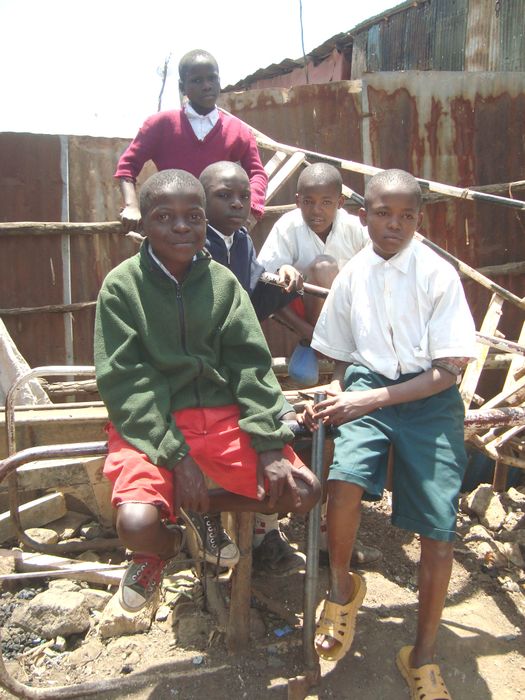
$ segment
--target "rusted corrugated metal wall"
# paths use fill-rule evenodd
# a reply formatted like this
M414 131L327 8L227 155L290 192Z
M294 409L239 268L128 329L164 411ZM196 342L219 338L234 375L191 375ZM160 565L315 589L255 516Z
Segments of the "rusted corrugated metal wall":
M506 182L525 179L525 73L469 74L457 72L399 72L369 74L359 81L284 89L253 91L222 96L225 106L278 141L299 144L305 148L383 167L401 167L418 176L463 187ZM459 200L428 205L422 229L430 238L475 268L524 260L525 214L502 207ZM466 286L471 306L479 324L488 301L488 293L470 281ZM290 350L291 339L276 325L266 329L274 355ZM520 296L525 296L525 277L502 276L495 280ZM502 329L512 338L517 338L518 315L508 308L504 314ZM352 185L359 192L363 191L362 178L353 176ZM256 245L269 229L266 221L262 226L262 236L255 231ZM287 191L288 202L293 200Z
M1 133L0 138L0 216L2 221L61 221L68 208L70 221L115 221L121 204L118 188L113 176L117 161L130 139L109 139L86 137L64 137L29 134ZM0 308L35 307L63 303L63 290L61 237L57 235L35 236L4 236L0 235ZM118 263L136 251L137 245L119 234L104 233L91 236L71 236L72 302L91 301L95 299L104 276ZM31 366L47 364L64 364L66 360L64 321L61 313L39 313L30 315L4 316L3 320L19 349ZM90 308L73 313L74 360L76 364L92 363L92 356L94 310ZM154 168L148 166L141 177L141 182ZM63 197L69 189L69 202Z
M428 0L416 3L397 13L385 16L372 23L366 23L352 32L353 41L351 79L361 78L366 72L412 70L457 71L525 71L525 0Z

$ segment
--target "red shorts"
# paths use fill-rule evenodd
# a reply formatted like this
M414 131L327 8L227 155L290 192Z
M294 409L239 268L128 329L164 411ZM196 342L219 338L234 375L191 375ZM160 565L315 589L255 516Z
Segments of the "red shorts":
M190 454L205 475L229 492L256 499L258 453L253 449L249 436L238 425L240 414L237 404L212 408L191 408L173 412L173 416L190 449ZM115 507L126 502L144 503L158 506L166 517L173 518L173 471L152 464L146 455L132 446L123 439L111 423L107 426L108 438L108 455L105 462L103 473L113 483L112 503ZM296 467L304 466L290 446L283 447L283 455Z
M305 320L306 316L304 301L303 296L298 296L289 303L288 308L292 310L294 313L302 319Z

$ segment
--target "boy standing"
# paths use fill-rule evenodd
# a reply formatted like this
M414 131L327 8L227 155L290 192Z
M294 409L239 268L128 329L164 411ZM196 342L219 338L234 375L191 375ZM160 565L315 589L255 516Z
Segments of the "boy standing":
M343 209L342 180L340 173L334 166L324 163L316 163L305 168L298 178L296 200L298 209L284 214L276 223L270 232L258 256L258 261L268 272L277 273L284 264L296 268L309 283L330 288L336 276L346 263L369 242L366 230L355 216L350 215ZM296 331L302 339L311 340L315 324L324 302L315 297L304 297L304 305L301 300L294 301L292 305L279 313Z
M463 433L464 408L455 381L474 353L475 338L474 325L457 273L447 262L412 237L421 221L421 192L417 181L405 171L389 170L372 177L365 190L365 208L359 212L363 225L367 225L372 244L354 258L335 281L315 329L312 347L337 361L329 398L308 412L310 416L338 426L333 464L330 469L328 492L328 535L330 558L330 591L318 624L316 647L321 658L340 659L351 646L357 612L366 592L363 578L349 571L350 555L360 516L361 497L380 498L385 484L388 447L394 445L393 524L420 534L419 603L416 645L403 647L397 657L398 668L409 685L412 697L450 698L437 665L433 663L436 637L451 573L458 495L466 462Z
M112 501L117 510L117 530L124 544L133 552L133 559L122 580L119 597L125 610L140 610L157 590L165 564L181 547L181 533L165 526L181 509L201 512L281 510L308 511L319 497L319 484L287 445L293 435L278 419L283 397L271 368L271 357L250 301L231 272L211 260L203 250L206 232L203 186L190 174L176 169L154 174L143 186L139 200L146 239L138 254L122 263L107 275L98 298L95 334L95 360L98 386L111 420L108 438L109 452L103 473L114 483ZM204 473L222 487L208 493Z
M245 227L250 209L250 184L247 174L238 164L222 161L208 166L200 176L206 197L206 215L208 220L206 247L213 259L230 269L249 295L258 318L262 320L288 301L293 291L302 281L301 275L292 267L284 265L281 269L281 276L287 281L290 294L278 287L264 284L258 281L263 268L257 261L253 242ZM277 513L270 514L257 512L255 516L254 546L253 559L254 568L272 575L289 575L305 568L305 556L291 546L280 529ZM290 411L295 419L293 407L285 401L280 418L285 418Z
M241 163L249 176L252 196L251 211L256 220L263 216L266 190L268 179L260 159L256 142L250 130L237 118L219 111L215 104L220 91L220 80L217 62L211 54L202 50L195 50L184 55L179 64L179 91L189 99L183 109L157 113L146 120L133 141L120 158L115 175L120 181L124 205L120 218L126 230L137 228L140 223L140 214L135 187L136 179L146 162L151 159L159 171L171 168L183 169L199 177L204 168L216 161L227 160Z

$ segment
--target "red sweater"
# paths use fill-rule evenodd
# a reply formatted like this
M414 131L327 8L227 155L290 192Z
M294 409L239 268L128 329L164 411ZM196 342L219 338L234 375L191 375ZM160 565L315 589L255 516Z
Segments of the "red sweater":
M159 171L166 169L177 168L185 170L198 177L207 166L215 162L223 160L239 162L246 171L250 179L251 191L251 210L258 219L263 215L266 190L268 179L261 162L255 138L248 128L236 117L227 115L220 111L218 121L202 141L197 138L188 119L183 110L175 110L157 113L146 120L133 141L120 158L115 175L135 180L147 161L152 160Z

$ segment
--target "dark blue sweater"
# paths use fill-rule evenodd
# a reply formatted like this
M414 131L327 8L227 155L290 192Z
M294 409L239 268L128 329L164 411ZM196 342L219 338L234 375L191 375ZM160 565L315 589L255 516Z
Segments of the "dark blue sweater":
M264 267L257 262L255 249L251 238L246 229L242 227L234 233L233 244L228 252L225 241L208 225L206 247L213 259L231 270L245 290L251 296L264 269Z

